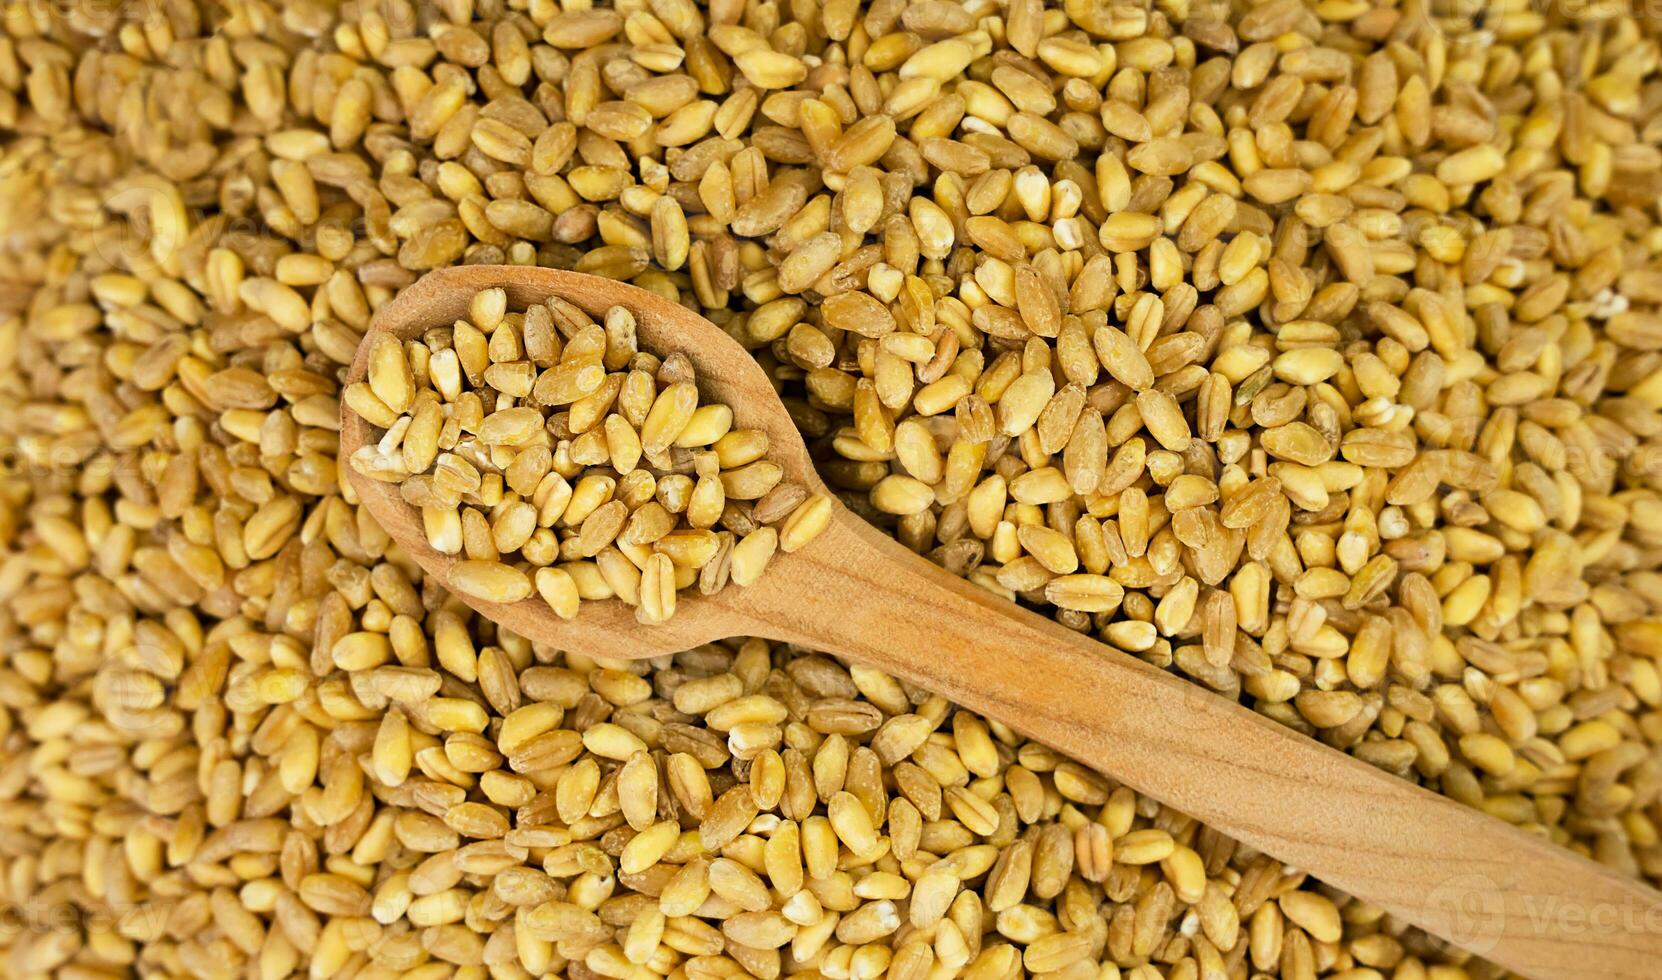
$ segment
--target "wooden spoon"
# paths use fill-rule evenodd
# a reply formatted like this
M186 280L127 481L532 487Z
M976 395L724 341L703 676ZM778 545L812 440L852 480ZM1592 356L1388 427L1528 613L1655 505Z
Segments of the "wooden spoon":
M1662 894L1548 841L1393 776L968 583L906 549L838 504L828 530L798 553L777 556L757 583L706 597L685 590L669 623L646 627L619 601L585 602L576 620L561 621L539 597L507 605L468 600L482 615L534 641L607 658L643 658L680 651L715 639L755 635L827 652L903 677L1009 726L1258 849L1500 965L1534 978L1655 978L1662 962ZM557 295L597 316L617 304L635 312L642 346L662 356L679 351L691 358L708 398L729 404L739 426L765 429L786 479L824 491L801 438L760 365L724 331L681 306L627 284L583 274L524 267L456 267L432 272L380 308L370 328L407 338L465 316L475 291L500 285L517 308ZM441 582L456 559L430 549L417 514L392 486L347 470L357 495L401 547ZM340 457L379 437L371 425L343 408ZM367 342L350 368L349 383L365 377Z

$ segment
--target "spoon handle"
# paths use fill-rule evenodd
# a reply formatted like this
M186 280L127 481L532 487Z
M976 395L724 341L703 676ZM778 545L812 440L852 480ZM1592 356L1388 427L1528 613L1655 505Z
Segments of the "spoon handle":
M1654 977L1662 955L1662 894L1566 849L1366 764L1177 677L1014 605L912 555L897 543L840 508L822 539L777 569L779 579L756 591L747 609L759 633L842 655L922 685L1062 752L1223 832L1492 961L1539 980Z

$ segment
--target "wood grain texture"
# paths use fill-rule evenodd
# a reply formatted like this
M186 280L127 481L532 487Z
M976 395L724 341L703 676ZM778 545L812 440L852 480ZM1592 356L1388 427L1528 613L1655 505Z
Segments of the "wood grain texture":
M585 603L577 621L562 622L537 598L506 606L472 602L484 615L540 643L612 657L649 657L729 636L757 635L834 653L908 679L1014 728L1295 867L1508 968L1539 980L1638 980L1662 975L1662 894L1544 840L1401 780L965 582L924 560L837 504L831 527L800 553L778 556L758 584L708 597L683 592L674 619L662 627L641 627L619 602ZM464 315L472 292L500 284L519 305L557 294L596 314L620 302L637 312L642 346L660 353L683 350L694 363L708 396L730 404L740 425L766 429L787 478L823 490L802 442L762 370L744 349L707 321L675 304L625 284L554 270L473 266L432 272L381 309L371 328L407 336ZM443 580L452 560L427 548L417 513L399 498L396 487L352 475L352 486L393 537L430 573ZM377 434L364 421L342 409L342 457ZM363 377L365 349L361 347L349 380Z

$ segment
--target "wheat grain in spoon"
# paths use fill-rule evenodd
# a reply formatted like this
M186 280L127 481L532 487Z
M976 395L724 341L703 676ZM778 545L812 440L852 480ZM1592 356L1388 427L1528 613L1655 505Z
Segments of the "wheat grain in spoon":
M534 641L605 657L640 658L675 652L723 637L756 635L833 653L913 681L1046 744L1221 831L1490 960L1539 980L1652 978L1662 955L1662 894L1556 845L1399 779L946 573L837 504L827 530L800 552L776 556L757 583L707 596L683 592L673 619L647 627L620 601L585 602L576 620L562 620L538 597L507 605L468 600L484 616ZM466 316L474 292L502 286L513 309L558 296L594 315L621 304L635 313L641 347L662 356L681 351L693 363L706 397L731 406L737 426L764 430L786 480L824 492L799 434L760 365L721 329L679 305L627 284L576 273L521 267L458 267L429 273L379 310L370 328L406 338ZM349 472L352 487L385 529L429 574L444 582L455 559L429 547L419 515L392 486ZM343 459L378 436L370 424L343 408L340 452ZM351 368L349 383L365 376L366 342ZM1579 910L1600 915L1563 916L1552 910Z

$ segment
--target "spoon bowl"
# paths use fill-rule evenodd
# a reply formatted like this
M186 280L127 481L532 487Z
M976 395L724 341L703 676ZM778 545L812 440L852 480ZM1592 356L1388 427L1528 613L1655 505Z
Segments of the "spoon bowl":
M535 267L459 266L434 271L404 290L377 312L369 333L387 332L404 341L467 316L472 295L483 289L503 287L512 310L559 296L600 320L609 308L622 305L634 313L640 347L662 356L683 353L695 367L702 401L721 400L733 409L736 427L762 429L770 439L767 458L785 469L784 479L816 492L825 491L803 441L763 369L744 348L713 323L646 289L597 276ZM585 600L576 619L562 620L539 595L512 603L496 603L455 593L481 614L525 637L616 659L639 659L677 652L732 635L750 617L762 592L777 593L799 583L810 557L800 554L776 554L760 580L747 588L731 585L711 597L689 588L678 593L675 614L665 623L646 627L637 622L633 608L618 599ZM362 502L427 574L448 584L450 568L464 558L440 553L427 544L419 510L403 499L396 484L377 481L348 468L348 475ZM343 406L340 453L343 459L380 436L376 427ZM361 343L349 371L347 384L365 379L369 344ZM808 545L817 555L829 546L823 539ZM751 625L765 635L762 622Z
M1573 852L1368 765L1200 687L1018 606L941 569L862 520L834 500L827 529L796 553L776 555L757 582L706 596L684 589L667 624L642 625L621 601L585 601L574 620L562 620L537 596L508 605L466 600L487 618L538 643L610 658L640 658L678 652L718 638L753 635L831 653L896 675L962 704L1373 905L1502 965L1533 978L1649 978L1662 958L1662 894ZM738 425L767 431L770 457L810 492L825 491L800 436L766 374L741 345L716 325L653 293L595 276L538 268L478 266L433 271L381 307L369 328L405 339L465 316L474 292L499 285L519 308L557 295L596 316L619 304L636 314L640 346L660 355L684 352L701 380L702 396L729 404ZM419 515L394 486L347 469L353 490L401 548L441 583L456 560L429 547ZM342 405L341 457L378 438L375 429ZM1578 928L1568 919L1541 913L1551 909L1620 910L1615 929ZM348 384L366 376L367 336L347 374Z

